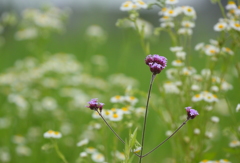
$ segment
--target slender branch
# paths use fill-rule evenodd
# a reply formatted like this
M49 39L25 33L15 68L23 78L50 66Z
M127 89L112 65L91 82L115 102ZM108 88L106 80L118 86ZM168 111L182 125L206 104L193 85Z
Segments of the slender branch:
M64 163L68 163L64 156L59 149L59 148L56 142L54 142L56 141L52 139L52 141L54 145L55 151L56 149L57 154L62 160Z
M226 18L225 11L224 13L224 8L220 0L218 2L219 7L224 18Z
M114 130L108 123L102 115L98 110L96 110L101 117L105 123L114 134L124 145L125 143L123 140ZM140 157L140 155L138 155L138 154L133 152L136 156Z
M167 141L173 136L186 124L189 119L185 120L171 135L158 145L149 152L144 155L141 155L141 157L144 157L148 155L154 151L162 145Z
M142 161L142 157L144 146L145 133L147 120L148 107L149 105L150 95L152 87L153 82L156 76L157 75L153 74L152 75L149 88L147 100L146 107L145 115L144 120L143 126L142 137L141 147L142 147L140 156L139 163L143 162Z
M124 145L125 143L122 139L113 129L107 122L100 112L97 110L96 110L101 117L105 123L109 128L115 135Z

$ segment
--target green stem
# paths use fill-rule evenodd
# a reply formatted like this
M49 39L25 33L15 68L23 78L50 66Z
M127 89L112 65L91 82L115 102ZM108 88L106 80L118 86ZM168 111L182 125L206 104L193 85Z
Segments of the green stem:
M64 163L68 163L64 156L59 149L59 148L55 140L52 139L52 141L54 145L54 147L58 156L61 158Z
M167 141L173 136L186 124L189 119L186 120L182 123L183 124L179 126L171 135L158 145L149 152L144 155L141 155L141 157L144 157L148 155L154 151L162 145Z
M101 117L105 123L114 134L124 145L125 143L123 140L114 130L108 123L102 115L98 110L96 110ZM139 157L141 156L135 153L134 154Z
M224 13L224 8L220 0L218 2L218 4L219 6L222 14L224 18L226 18L225 11Z
M142 136L141 149L142 147L139 161L139 163L143 162L142 161L142 157L144 146L145 133L147 120L148 107L150 98L150 95L152 87L153 82L156 76L157 75L153 74L152 75L149 88L147 100L146 107L145 115L144 120L143 127Z
M147 45L145 44L144 37L144 32L143 28L144 30L144 25L140 30L137 24L136 20L135 20L133 21L138 34L140 38L140 40L141 46L145 54L148 55L149 53L149 49Z

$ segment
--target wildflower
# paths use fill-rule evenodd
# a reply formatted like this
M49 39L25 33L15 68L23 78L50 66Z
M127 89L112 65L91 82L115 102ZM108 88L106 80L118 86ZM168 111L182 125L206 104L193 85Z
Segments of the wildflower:
M181 28L178 30L178 34L183 34L184 36L184 34L188 35L192 35L192 29L188 28Z
M193 119L198 115L200 114L194 109L191 109L191 107L185 107L186 111L187 111L187 115L188 115L187 119Z
M239 103L236 108L236 112L240 111L240 103Z
M175 52L179 52L183 50L183 47L179 46L174 46L176 47L170 47L170 51Z
M61 133L57 131L50 130L46 132L45 132L43 136L45 137L43 138L54 138L58 139L62 137L62 134Z
M123 102L124 101L124 97L119 95L117 95L113 97L110 99L110 102L115 103Z
M204 45L204 43L200 42L202 43L198 43L195 47L194 49L197 51L203 49Z
M200 86L195 84L194 83L191 87L191 90L195 91L199 91L200 90Z
M219 22L214 26L214 30L219 32L220 31L226 30L228 26L227 23L223 22Z
M98 153L93 153L91 157L94 162L104 162L105 158L103 154L96 152Z
M174 60L173 62L172 60L172 65L178 67L183 66L185 64L180 60Z
M122 107L121 109L123 114L130 114L131 113L128 107Z
M113 154L120 160L125 160L125 156L124 153L117 151Z
M220 159L219 162L222 163L231 163L229 160L225 159Z
M196 128L194 130L194 134L199 135L200 133L200 129Z
M16 153L21 156L30 156L32 152L30 148L29 147L22 145L20 145L16 147Z
M123 115L121 111L121 113L119 112L114 112L109 118L110 121L121 121L123 119Z
M146 9L148 6L146 3L141 0L132 0L136 3L134 4L139 8Z
M222 81L221 85L220 86L221 90L227 91L233 89L233 86L227 82L226 81Z
M134 7L134 6L133 2L129 1L127 1L123 3L120 8L121 11L129 11L133 9Z
M85 107L92 109L90 110L94 110L97 111L99 109L101 113L102 109L103 105L104 107L104 103L98 103L98 99L96 98L94 99L92 99L88 102L89 104L90 105Z
M182 21L181 25L186 28L191 28L195 27L195 24L193 22L189 21Z
M219 49L219 48L213 45L209 45L207 46L206 46L205 50L205 54L209 56L212 56L217 54L217 52L218 54L220 50Z
M88 153L86 152L81 152L80 155L80 157L87 157Z
M93 147L89 147L85 149L86 152L90 154L96 153L97 151L97 149Z
M126 96L125 95L124 100L132 105L135 105L138 101L138 99L136 97L132 96Z
M176 84L172 82L165 82L163 86L166 93L170 93L179 94L180 92L180 91Z
M162 22L170 22L174 19L173 18L168 16L164 16L159 19L161 23Z
M196 73L196 69L192 67L184 67L182 70L182 74L187 76L194 75L192 74Z
M166 70L166 74L168 79L174 79L175 75L176 77L178 72L177 69L173 68L169 68L171 69Z
M212 161L208 160L207 161L206 159L201 161L198 163L212 163Z
M16 32L15 37L15 39L19 41L24 40L29 40L34 39L38 36L38 32L36 28L30 27L29 28L23 29L20 30Z
M145 63L150 67L150 71L155 75L161 72L167 65L166 66L167 62L167 59L165 57L157 55L158 54L153 54L155 55L148 55L145 59Z
M238 31L240 31L240 23L239 22L235 22L233 20L230 24L230 26L234 29Z
M42 100L42 107L46 109L47 110L53 110L57 108L57 103L55 99L51 97L44 97Z
M168 138L170 136L174 133L170 130L167 130L165 134Z
M171 5L177 4L179 1L177 0L166 0L166 2L164 3Z
M182 7L183 9L183 13L188 16L195 18L196 17L196 13L193 7L188 6L184 6Z
M168 27L173 28L174 27L174 23L172 22L163 22L159 25L163 28L167 28Z
M212 116L211 119L212 122L217 123L219 122L219 118L216 116Z
M236 147L240 147L240 141L236 140L234 140L230 142L229 145L229 146L233 148Z
M234 1L229 1L227 5L226 6L227 11L228 10L235 9L237 8L237 6Z
M142 147L138 147L134 149L133 148L132 152L137 153L139 153L142 149Z
M210 139L213 138L213 133L208 131L206 131L205 134L206 137Z
M219 87L215 85L213 87L212 85L210 89L212 90L210 91L217 92L219 91Z
M231 49L226 47L222 47L221 51L222 49L222 52L226 53L230 55L234 55L234 53Z
M89 139L84 139L80 141L77 143L77 147L78 145L79 147L85 145L89 143Z
M164 16L173 17L175 17L179 14L177 10L173 9L168 9L164 12Z

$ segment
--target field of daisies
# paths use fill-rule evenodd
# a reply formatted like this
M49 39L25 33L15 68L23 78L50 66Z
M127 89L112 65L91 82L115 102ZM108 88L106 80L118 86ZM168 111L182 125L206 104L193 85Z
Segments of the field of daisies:
M108 10L102 6L92 5L79 9L76 5L66 6L57 4L45 4L37 5L25 4L25 7L17 7L12 2L0 8L0 163L164 163L240 163L240 157L240 4L239 0L231 1L209 0L204 11L199 12L185 0L183 6L180 0L121 0L114 9Z

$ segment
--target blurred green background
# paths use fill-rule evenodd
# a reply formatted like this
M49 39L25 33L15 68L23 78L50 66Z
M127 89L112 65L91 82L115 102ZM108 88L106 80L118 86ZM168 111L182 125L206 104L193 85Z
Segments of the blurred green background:
M125 74L138 80L140 84L138 89L147 93L150 78L150 74L148 68L144 62L145 55L142 49L136 32L132 29L121 29L115 26L117 19L126 17L128 13L118 10L123 1L112 2L109 0L100 1L93 0L86 3L83 1L56 1L51 2L53 6L70 9L70 15L66 22L66 28L64 32L60 34L53 34L47 41L41 49L39 56L48 51L52 54L60 52L74 54L79 62L83 64L85 71L90 73L96 77L107 78L110 74L121 73ZM58 121L53 119L49 120L54 117L48 114L38 117L34 114L24 119L19 119L11 108L6 109L7 98L1 94L0 99L0 117L4 117L5 114L12 115L13 122L9 129L0 129L0 147L8 146L11 154L11 163L46 163L61 162L56 153L52 150L45 152L40 148L49 141L40 136L38 140L33 143L27 143L32 150L32 154L27 157L16 155L15 146L12 142L13 136L19 134L25 136L30 126L40 126L42 134L48 130L50 126L57 130L60 125ZM206 42L217 37L218 33L213 31L213 26L221 16L218 6L211 3L207 0L203 0L195 3L190 0L184 0L181 5L191 5L197 10L197 18L191 45L192 65L200 71L204 67L206 60L198 56L197 52L193 50L194 46L200 42ZM26 47L24 42L14 40L14 33L19 26L6 27L2 35L5 39L5 45L0 48L0 73L5 72L7 68L12 67L16 61L33 55ZM86 115L76 110L67 112L68 108L65 108L65 117L69 123L73 124L73 131L71 135L70 145L68 146L61 142L59 144L60 148L70 163L75 161L82 149L76 147L75 145L79 140L79 136L86 127L88 121L92 121L91 114ZM167 128L164 124L163 120L156 116L154 111L150 111L149 116L146 138L146 151L150 150L156 143L164 139ZM170 62L175 57L169 50L171 43L169 36L163 32L159 36L153 36L150 40L151 45L150 50L152 54L158 54L167 57ZM11 11L17 13L20 20L20 12L26 8L38 8L47 3L39 1L2 1L0 4L0 13ZM91 25L100 25L107 34L107 40L97 47L93 46L86 37L86 30ZM171 141L164 145L150 156L144 159L144 162L158 163L161 162L161 158L171 157ZM94 67L89 64L92 56L97 54L105 56L109 67L106 72L99 74L95 73ZM153 9L140 12L140 17L152 23L155 27L159 27L159 21L158 10L155 6ZM228 98L236 105L239 101L239 92L240 88L238 80L233 80L234 89L227 93ZM109 91L103 92L103 96L107 99L117 94L124 94L124 89L113 92ZM157 86L166 78L164 74L157 77L156 83L153 87L153 92L157 94L158 90ZM231 123L228 116L223 116L219 125L229 126ZM105 132L101 133L96 136L103 137L108 137L111 142L112 133L105 128ZM222 142L212 142L216 148L222 144L228 145L229 140L225 140L220 135ZM226 153L223 151L216 154L216 158L221 158ZM110 149L111 143L101 144ZM107 100L106 107L110 108L112 106ZM51 125L43 123L48 121ZM197 123L197 121L191 121L191 123ZM62 140L68 142L67 138ZM124 131L124 135L129 131Z

